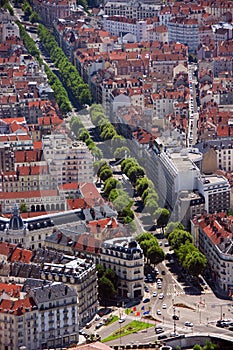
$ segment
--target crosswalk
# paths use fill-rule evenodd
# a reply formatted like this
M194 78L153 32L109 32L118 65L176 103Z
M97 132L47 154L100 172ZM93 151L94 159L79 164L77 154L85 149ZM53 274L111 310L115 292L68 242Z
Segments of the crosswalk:
M170 292L166 293L166 295L171 296L176 296L185 294L185 292L183 291L179 291L181 292Z

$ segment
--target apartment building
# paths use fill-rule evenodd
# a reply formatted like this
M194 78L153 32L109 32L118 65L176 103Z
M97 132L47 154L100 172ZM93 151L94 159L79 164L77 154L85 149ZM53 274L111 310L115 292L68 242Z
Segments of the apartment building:
M54 283L58 284L62 283L68 287L73 289L77 295L76 304L78 303L78 325L85 325L96 314L98 305L97 275L96 266L91 257L79 257L71 256L69 252L59 252L50 248L48 249L44 247L32 250L27 250L18 245L6 242L0 242L0 254L2 263L0 275L2 282L7 283L12 280L17 284L26 286L23 288L27 292L33 288L37 282L37 287L44 285Z
M114 270L119 279L118 293L120 297L127 298L135 298L142 297L144 292L143 288L144 278L144 258L142 250L139 247L136 241L133 240L132 237L125 237L121 238L117 238L103 242L101 249L100 263L106 268L110 268Z
M7 143L0 146L0 164L1 172L3 173L7 171L13 171L14 169L14 155L13 148L11 144Z
M217 212L224 211L224 212L229 210L231 206L230 199L231 192L230 185L228 181L225 177L217 175L203 175L198 178L197 187L199 192L205 199L205 206L207 213L213 213Z
M151 41L150 42L154 41L158 41L164 43L168 42L168 30L166 26L165 25L161 25L154 28L148 28L147 31L147 41Z
M62 211L66 210L67 206L65 196L59 194L58 190L37 190L33 191L29 189L22 192L0 192L0 197L1 213L11 213L13 207L16 202L19 206L23 203L25 204L29 211L33 212L58 211Z
M76 1L72 0L63 0L53 1L55 0L45 1L33 0L33 9L41 16L43 23L47 26L52 26L53 21L57 19L58 18L65 18L69 16L70 16L71 12L77 10Z
M53 182L59 185L66 183L77 182L93 182L93 158L91 153L85 143L81 142L72 142L68 139L66 135L48 135L42 139L43 147L44 158L48 164L51 177Z
M148 21L149 20L141 20L133 19L125 17L117 16L104 16L103 21L103 26L106 31L109 31L111 35L115 35L120 36L123 34L128 33L135 35L137 42L144 41L148 40L147 39L147 31L153 28L154 27L153 22L152 20Z
M135 0L131 2L130 3L126 1L109 1L105 3L104 10L104 14L110 16L122 16L133 19L133 18L138 19L144 19L148 18L155 17L157 16L161 7L162 2L158 0L152 3L148 3L147 1L139 1Z
M6 23L2 23L2 36L0 41L3 42L5 42L7 38L9 38L20 37L19 32L19 28L14 21L10 21Z
M36 279L34 287L31 280L30 289L27 285L27 292L21 292L21 299L10 298L8 293L7 298L1 298L0 307L0 326L2 330L0 340L0 349L4 350L8 349L13 350L17 350L22 347L32 350L36 350L40 348L44 349L49 347L68 346L72 343L78 342L78 315L77 294L75 290L62 283L38 283ZM0 286L4 289L4 283Z
M193 236L195 244L206 257L208 262L208 268L209 274L212 278L215 284L224 291L229 293L233 291L233 281L232 277L233 261L232 255L233 245L232 235L233 229L233 224L232 217L228 217L224 212L221 213L199 216L195 218L191 221L191 232Z
M190 52L195 52L197 49L199 42L198 40L199 36L199 31L198 27L199 27L197 19L192 19L180 17L175 17L177 18L171 18L167 25L168 27L168 38L169 42L179 42L184 44L187 45Z

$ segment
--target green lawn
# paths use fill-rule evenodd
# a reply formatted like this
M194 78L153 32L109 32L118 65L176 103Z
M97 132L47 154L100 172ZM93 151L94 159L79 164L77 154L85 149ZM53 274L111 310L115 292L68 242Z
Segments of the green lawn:
M129 324L121 328L121 331L120 328L120 324L119 326L119 330L118 330L114 332L109 336L103 339L102 342L107 342L133 333L146 329L150 327L153 327L153 324L137 321L136 320L129 323Z
M106 326L110 325L118 320L120 318L116 315L113 315L113 316L109 318L109 319L105 324Z

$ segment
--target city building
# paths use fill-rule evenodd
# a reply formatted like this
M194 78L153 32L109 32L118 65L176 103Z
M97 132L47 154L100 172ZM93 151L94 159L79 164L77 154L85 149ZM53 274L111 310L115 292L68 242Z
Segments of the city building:
M214 283L217 287L231 294L233 290L233 281L232 277L233 261L232 255L233 251L233 239L232 241L233 224L232 217L227 216L226 213L222 212L214 214L198 216L191 221L191 232L193 236L195 244L206 257L208 264L208 272Z
M144 258L142 250L139 247L136 241L133 240L132 237L123 237L121 238L116 238L103 242L100 252L100 262L106 269L110 268L114 270L119 279L118 291L118 295L124 298L139 298L143 296L144 292L143 286L144 282Z
M200 194L204 197L205 201L205 208L208 213L214 213L223 211L225 212L229 210L231 206L231 192L230 185L228 181L224 176L216 175L201 175L198 179L197 183L197 187Z
M61 283L74 290L78 297L75 302L79 304L77 313L79 325L84 325L93 318L97 311L98 303L97 278L96 266L91 258L79 257L71 256L68 251L66 254L45 247L36 249L33 251L22 248L21 246L6 242L0 242L0 254L2 261L0 276L2 282L7 283L14 281L18 285L25 285L25 290L28 292L36 282L31 282L36 280L38 287L50 283Z
M126 17L114 16L104 16L103 19L103 26L105 30L110 32L111 35L116 35L119 37L123 35L123 34L130 33L136 36L136 42L145 41L147 40L147 32L148 30L153 28L154 25L152 20L143 20L131 19Z
M44 159L45 159L49 167L51 179L57 186L65 183L78 182L89 182L89 183L93 182L93 158L91 153L85 143L76 141L77 142L71 142L67 135L57 134L47 135L42 139ZM52 189L54 186L52 183Z
M45 0L41 1L37 0L33 0L33 9L41 16L43 23L47 26L52 26L54 20L58 18L64 18L68 17L71 13L71 12L76 10L77 8L76 1L72 0L57 0L59 1L51 0L47 1Z
M160 0L157 0L152 3L145 0L139 2L139 1L135 0L129 3L129 2L123 0L119 1L115 1L110 0L105 3L104 8L104 14L110 16L122 16L133 19L134 18L139 20L157 16L161 7L162 3Z
M1 296L0 307L0 326L3 331L1 332L0 345L1 350L11 349L12 350L17 350L23 347L31 350L44 349L49 347L66 346L78 341L78 315L77 294L75 290L62 283L51 282L45 283L36 280L33 287L33 281L27 286L26 291L23 288L19 300L19 295L16 296L15 289L15 285L11 287L14 292L8 293L4 296L4 292ZM1 284L1 287L8 291L10 284Z
M179 42L187 45L189 50L189 51L194 52L196 51L199 43L199 34L198 23L197 19L192 19L180 17L176 17L170 19L167 25L168 29L168 38L169 42Z

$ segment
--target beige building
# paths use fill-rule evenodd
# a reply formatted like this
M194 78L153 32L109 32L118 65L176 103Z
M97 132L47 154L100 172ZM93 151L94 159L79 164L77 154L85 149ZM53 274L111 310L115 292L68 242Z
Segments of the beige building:
M36 279L34 287L33 284L27 285L28 292L21 292L20 299L10 298L7 295L7 299L2 298L0 302L0 325L1 329L0 346L0 350L17 350L21 347L25 347L28 350L35 350L42 348L68 346L72 343L78 342L78 315L77 294L75 290L61 283L46 283L45 285Z
M144 293L143 285L144 281L144 258L142 250L139 247L136 241L135 241L130 237L125 237L123 238L118 238L110 240L104 242L101 247L100 258L100 262L106 269L110 268L114 270L119 279L118 292L119 296L126 298L135 298L142 297Z
M30 212L57 211L65 211L67 208L66 200L64 196L59 194L57 190L42 190L32 191L28 190L23 192L4 192L0 193L0 197L1 213L10 213L15 203L19 206L23 203L25 203Z
M93 158L91 153L85 143L81 142L72 142L64 135L48 135L43 138L43 149L44 157L48 164L51 177L51 183L59 185L66 183L77 182L93 182Z

